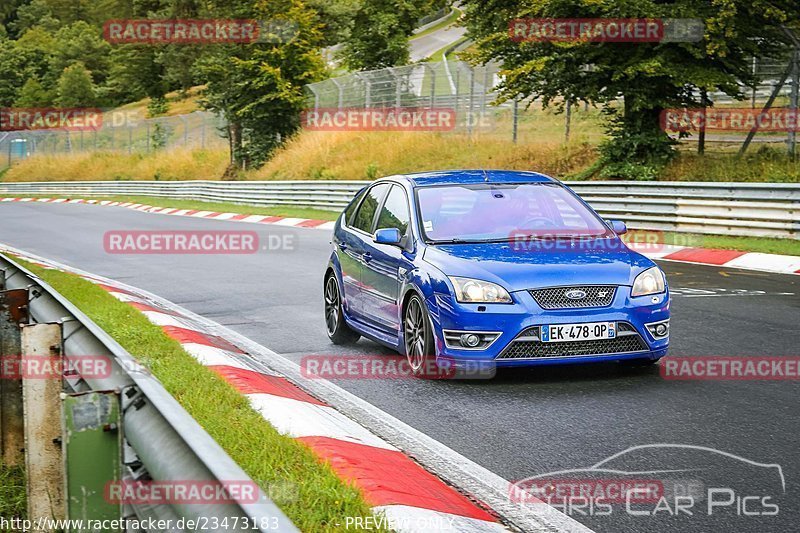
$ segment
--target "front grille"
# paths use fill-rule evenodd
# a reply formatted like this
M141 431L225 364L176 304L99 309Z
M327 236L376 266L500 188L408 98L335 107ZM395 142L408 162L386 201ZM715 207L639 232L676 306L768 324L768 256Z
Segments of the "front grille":
M616 338L585 341L572 341L549 343L539 341L539 327L532 327L527 329L511 342L496 359L523 359L618 354L643 351L648 351L648 346L632 326L621 321L617 327L618 334Z
M596 307L605 307L610 305L615 295L616 286L567 286L538 289L534 289L529 291L540 307L550 310L557 309L591 308ZM578 290L586 294L585 297L578 299L569 298L565 294Z

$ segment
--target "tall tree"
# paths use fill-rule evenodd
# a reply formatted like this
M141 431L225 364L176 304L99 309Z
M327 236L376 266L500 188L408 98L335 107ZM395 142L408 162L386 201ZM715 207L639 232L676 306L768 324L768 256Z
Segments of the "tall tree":
M87 69L83 63L77 62L64 69L58 81L57 89L58 94L56 102L59 106L67 108L78 107L87 107L96 105L96 91L92 79L91 72Z
M0 107L5 107L12 106L16 100L19 92L27 77L26 69L28 65L27 59L18 49L15 41L5 38L0 38Z
M45 90L41 83L35 78L29 78L22 87L15 103L15 107L44 107L52 104L52 96L49 92Z
M282 42L262 42L238 45L213 45L198 65L198 76L207 82L203 106L224 116L228 124L227 134L231 145L231 169L248 168L261 165L276 147L299 128L299 114L305 106L304 84L318 80L325 68L318 50L322 35L315 21L314 13L299 0L258 0L254 3L245 1L238 3L219 0L221 5L216 8L217 16L275 21L279 20L296 28L291 37Z
M100 28L83 21L77 21L58 30L55 36L55 47L52 59L52 67L55 72L61 72L67 67L77 62L81 62L92 73L94 83L100 84L105 81L109 69L111 45L103 39Z
M773 57L786 50L788 39L780 26L797 22L800 17L800 3L794 0L621 0L612 2L589 0L466 0L468 34L477 41L478 51L471 57L479 63L497 59L503 66L502 96L506 99L531 96L540 98L545 105L571 98L600 105L608 112L610 140L601 147L608 176L636 173L638 164L644 178L653 175L652 169L666 162L674 153L669 139L659 126L660 112L667 108L700 106L699 90L721 91L736 98L743 98L739 82L753 83L752 56ZM702 40L698 42L614 43L585 42L515 42L508 35L509 22L522 18L701 18L705 28Z
M430 12L435 2L430 0L364 0L355 16L353 26L344 44L341 56L345 65L352 70L369 70L406 64L409 60L408 38L412 33L419 19Z
M352 29L355 16L361 5L361 0L308 0L307 5L317 13L317 21L321 28L323 33L323 46L332 46L346 41Z

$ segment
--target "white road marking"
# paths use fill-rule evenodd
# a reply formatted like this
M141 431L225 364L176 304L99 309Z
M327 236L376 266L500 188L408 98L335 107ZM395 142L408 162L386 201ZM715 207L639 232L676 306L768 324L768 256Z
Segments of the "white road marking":
M794 272L800 269L800 257L796 256L788 256L751 252L736 258L726 263L724 267L732 267L779 272Z
M319 436L391 450L397 449L362 426L335 409L330 407L270 394L247 394L246 396L254 409L260 412L279 432L289 435L294 438Z
M739 289L713 288L698 288L689 287L685 288L670 288L670 295L686 297L717 297L740 296L776 296L774 295L787 296L793 295L796 293L786 292L781 292L771 293L759 290Z

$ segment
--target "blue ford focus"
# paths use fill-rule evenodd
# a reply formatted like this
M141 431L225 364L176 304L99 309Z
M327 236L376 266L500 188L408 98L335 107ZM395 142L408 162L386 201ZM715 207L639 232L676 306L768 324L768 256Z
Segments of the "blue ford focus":
M621 221L606 221L568 188L553 178L533 172L467 170L424 173L383 178L360 190L335 223L331 253L324 280L326 331L334 344L353 343L363 336L405 354L414 373L423 374L430 365L468 368L617 361L632 364L652 364L667 354L669 338L669 291L665 275L653 261L629 249L618 236L627 230Z

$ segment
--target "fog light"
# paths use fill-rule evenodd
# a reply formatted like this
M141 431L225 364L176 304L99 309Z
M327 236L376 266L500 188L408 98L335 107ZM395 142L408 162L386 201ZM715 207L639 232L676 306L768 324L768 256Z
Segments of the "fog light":
M652 337L658 340L665 338L669 335L669 322L670 321L666 320L658 323L645 324Z
M480 343L481 340L479 336L475 334L462 334L460 338L460 343L461 341L462 346L473 348L477 347Z

